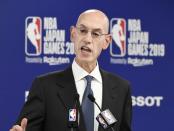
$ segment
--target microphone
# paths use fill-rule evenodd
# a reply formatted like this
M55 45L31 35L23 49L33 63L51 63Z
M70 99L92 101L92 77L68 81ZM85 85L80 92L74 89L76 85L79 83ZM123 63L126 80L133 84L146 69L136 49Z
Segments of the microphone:
M107 109L103 111L101 109L95 100L94 96L91 94L89 94L88 97L91 102L95 103L101 112L100 113L96 118L96 119L99 123L100 127L101 125L103 129L106 129L111 128L112 130L113 131L114 131L113 126L117 121L113 114L111 113L109 109Z
M73 130L73 128L77 128L78 126L78 117L79 103L78 105L79 99L79 95L77 92L76 95L75 93L73 97L74 99L74 104L73 108L69 108L68 111L68 127L72 129L70 130Z
M88 97L89 98L91 102L95 103L101 112L102 112L101 108L99 106L96 102L94 96L91 94L89 94Z

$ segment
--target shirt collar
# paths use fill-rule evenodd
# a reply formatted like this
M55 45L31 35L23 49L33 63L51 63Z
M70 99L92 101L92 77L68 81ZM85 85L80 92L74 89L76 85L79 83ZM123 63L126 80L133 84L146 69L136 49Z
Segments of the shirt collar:
M72 69L75 81L76 82L82 79L86 76L88 75L92 76L98 81L102 83L102 81L101 72L100 74L98 63L97 64L93 71L90 73L89 73L86 71L76 63L75 58L72 64Z

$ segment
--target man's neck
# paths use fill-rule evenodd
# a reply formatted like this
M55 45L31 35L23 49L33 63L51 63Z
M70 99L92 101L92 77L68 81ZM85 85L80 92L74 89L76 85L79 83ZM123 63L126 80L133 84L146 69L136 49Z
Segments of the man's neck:
M91 73L93 71L97 64L97 62L89 63L85 62L87 63L84 62L81 62L75 58L76 63L86 71L89 73Z

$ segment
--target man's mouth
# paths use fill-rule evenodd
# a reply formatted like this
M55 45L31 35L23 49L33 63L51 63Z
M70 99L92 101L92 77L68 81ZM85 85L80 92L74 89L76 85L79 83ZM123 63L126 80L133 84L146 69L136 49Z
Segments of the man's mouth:
M93 51L88 47L84 46L83 46L81 48L82 51L91 52Z

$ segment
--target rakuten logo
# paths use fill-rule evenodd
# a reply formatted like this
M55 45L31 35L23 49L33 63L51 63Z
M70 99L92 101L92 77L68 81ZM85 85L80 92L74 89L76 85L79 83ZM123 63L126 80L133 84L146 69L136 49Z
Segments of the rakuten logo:
M141 96L132 96L132 105L134 106L145 107L143 106L151 107L155 107L153 106L160 107L161 103L163 99L163 96L145 96L147 97Z

